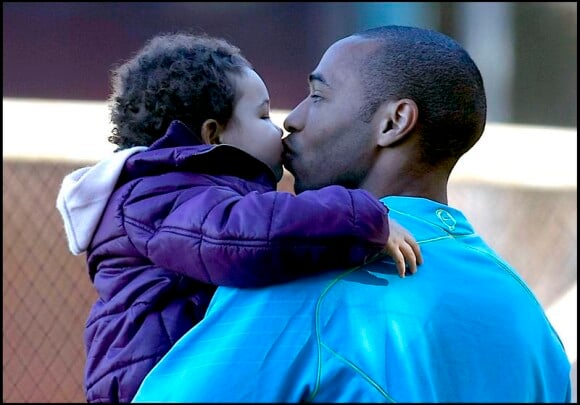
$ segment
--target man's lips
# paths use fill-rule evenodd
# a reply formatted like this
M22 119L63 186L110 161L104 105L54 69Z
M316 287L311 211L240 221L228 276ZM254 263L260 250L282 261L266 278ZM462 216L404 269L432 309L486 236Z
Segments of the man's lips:
M285 162L291 158L292 152L292 151L286 142L283 142L283 147L282 160Z
M288 146L284 145L284 148L282 156L282 163L284 167L288 170L291 170L293 152L291 150Z

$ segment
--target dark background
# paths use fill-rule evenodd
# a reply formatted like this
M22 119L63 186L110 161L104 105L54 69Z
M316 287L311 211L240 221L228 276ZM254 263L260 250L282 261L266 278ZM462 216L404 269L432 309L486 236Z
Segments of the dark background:
M147 39L161 32L181 30L201 31L224 38L239 46L263 77L270 90L273 109L292 109L307 92L306 78L330 43L361 29L384 24L417 25L442 31L461 42L480 66L489 94L489 121L562 126L577 126L577 64L576 3L400 3L307 2L303 3L185 2L139 2L33 3L3 2L3 97L15 97L90 100L105 100L109 92L109 72L114 64L128 58L142 46ZM509 72L498 73L496 66L508 66Z

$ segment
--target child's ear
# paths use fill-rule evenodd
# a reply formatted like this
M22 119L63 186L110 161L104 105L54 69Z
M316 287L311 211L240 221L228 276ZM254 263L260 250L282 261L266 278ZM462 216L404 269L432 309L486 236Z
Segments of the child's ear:
M204 121L201 127L201 136L204 143L209 145L216 144L220 143L219 139L219 135L221 131L221 125L214 119L208 119Z

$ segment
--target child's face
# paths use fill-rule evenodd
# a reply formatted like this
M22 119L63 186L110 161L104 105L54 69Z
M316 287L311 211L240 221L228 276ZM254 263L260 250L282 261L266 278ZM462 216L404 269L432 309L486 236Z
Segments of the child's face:
M270 118L270 108L268 91L263 81L255 71L245 68L241 75L231 75L235 82L237 99L234 104L234 109L232 117L219 137L221 142L235 146L245 151L268 165L274 171L277 181L281 179L283 173L282 164L282 156L283 148L281 140L283 133L282 129L273 123Z

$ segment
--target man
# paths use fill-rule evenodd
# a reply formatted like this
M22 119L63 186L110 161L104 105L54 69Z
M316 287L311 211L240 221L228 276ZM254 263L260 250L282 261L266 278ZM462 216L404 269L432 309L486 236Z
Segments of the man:
M447 180L458 159L478 141L485 127L486 101L481 74L470 57L455 41L439 33L418 28L389 26L358 33L333 43L309 78L310 94L286 118L286 165L294 177L297 194L332 184L369 190L389 207L391 216L412 232L421 246L424 263L417 273L404 279L398 277L393 262L379 259L362 266L263 289L219 288L203 321L182 338L146 378L134 401L242 402L571 402L570 367L564 348L535 297L518 274L479 237L461 212L447 205Z

